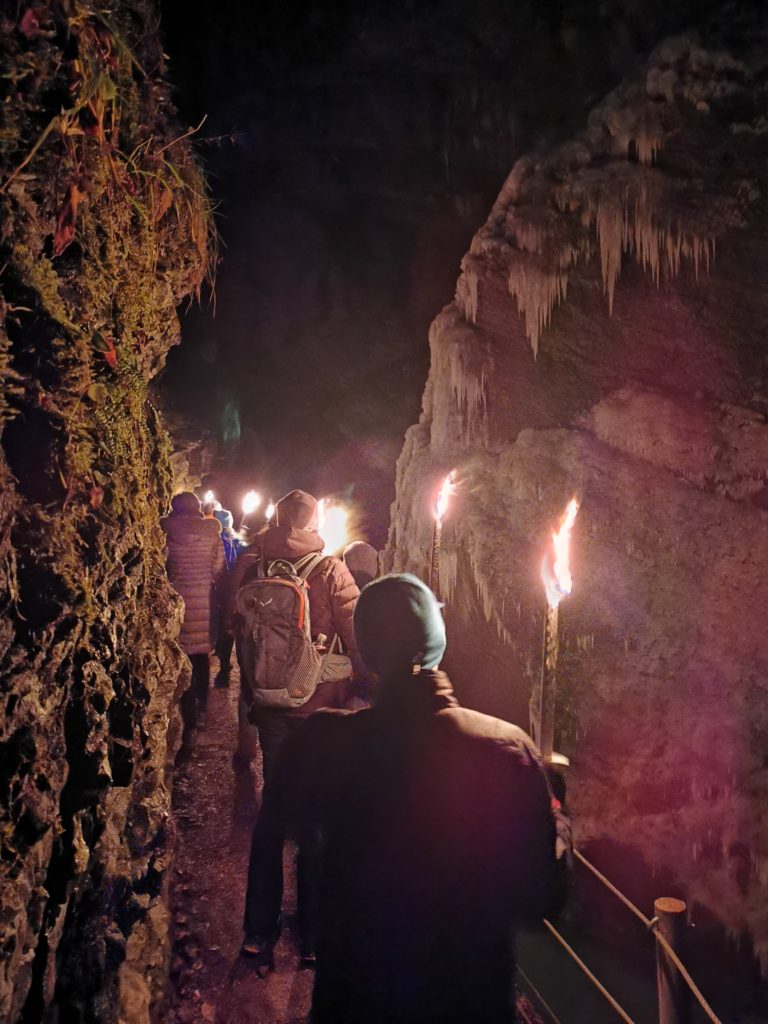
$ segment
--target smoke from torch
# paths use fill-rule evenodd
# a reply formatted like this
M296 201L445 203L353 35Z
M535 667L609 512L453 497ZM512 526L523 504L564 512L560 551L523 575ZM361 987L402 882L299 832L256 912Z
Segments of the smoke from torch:
M579 508L579 501L574 497L569 502L562 517L557 531L552 533L551 540L541 566L541 577L544 584L547 602L544 630L538 736L536 738L545 762L552 762L553 756L556 686L556 671L559 648L559 606L562 599L571 594L573 582L570 567L570 541L571 533Z
M430 568L430 587L435 595L439 597L440 581L439 567L443 519L447 511L450 496L455 494L455 475L456 471L454 468L444 479L439 490L434 509L434 520Z

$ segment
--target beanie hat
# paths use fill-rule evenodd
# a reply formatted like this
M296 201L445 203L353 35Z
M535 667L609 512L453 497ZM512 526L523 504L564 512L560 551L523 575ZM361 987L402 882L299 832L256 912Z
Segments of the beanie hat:
M275 525L292 527L298 529L317 531L319 522L318 515L318 502L313 496L304 491L297 489L290 492L278 501L275 507Z
M233 517L231 511L222 508L214 511L213 515L219 522L224 529L233 529Z
M427 669L436 668L443 656L446 644L445 626L438 601L428 587L411 573L387 575L371 582L361 594L354 612L354 631L359 652L369 670L381 675L393 675L417 665Z
M199 514L201 510L200 500L193 492L183 491L173 497L171 503L172 513L177 515L184 514Z
M378 553L373 546L363 541L355 541L346 546L343 552L343 560L352 573L358 571L367 575L370 579L374 579L378 574Z

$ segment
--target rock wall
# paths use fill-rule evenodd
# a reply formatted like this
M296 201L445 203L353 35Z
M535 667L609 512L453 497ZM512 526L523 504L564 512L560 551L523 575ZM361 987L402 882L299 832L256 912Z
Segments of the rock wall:
M425 574L432 529L431 507L441 476L457 467L457 494L445 521L441 570L449 634L448 666L465 703L528 724L528 700L539 678L544 594L538 573L548 532L575 493L582 503L574 532L574 593L563 605L557 747L571 758L570 791L579 844L615 851L606 862L638 899L660 894L654 872L691 901L695 921L716 920L732 935L751 941L764 969L768 964L768 829L760 810L768 797L768 659L762 630L768 608L767 363L766 344L768 53L764 31L754 30L748 49L705 50L694 36L677 37L658 47L640 74L626 81L593 111L581 135L541 157L519 160L463 262L455 300L435 319L430 332L431 366L420 422L409 429L399 463L388 554L391 566Z
M184 683L182 655L174 642L181 609L166 580L159 518L170 496L169 442L159 416L147 396L147 384L179 337L176 305L199 289L210 265L211 220L204 181L175 117L165 83L155 7L149 0L37 0L29 5L4 5L2 12L2 128L0 132L0 598L0 906L0 1017L5 1021L146 1021L165 977L164 885L171 847L168 774L178 736L175 689Z

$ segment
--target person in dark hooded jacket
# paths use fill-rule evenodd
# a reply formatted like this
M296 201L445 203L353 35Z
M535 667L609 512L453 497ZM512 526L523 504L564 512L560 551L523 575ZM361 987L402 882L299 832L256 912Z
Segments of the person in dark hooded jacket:
M436 598L416 576L389 575L367 585L354 612L359 654L379 679L374 707L353 713L318 712L284 748L273 785L266 794L253 843L245 931L276 936L280 893L269 879L277 873L280 844L274 837L295 826L294 815L322 829L324 842L317 941L317 961L311 1019L314 1024L508 1024L515 1020L512 991L514 926L536 922L555 910L563 895L563 870L556 851L568 848L569 835L533 741L517 726L459 706L447 676L437 669L446 643L443 621Z
M185 724L189 729L199 724L206 708L210 677L209 656L213 646L216 605L215 588L221 586L225 568L224 550L219 537L220 527L216 520L204 518L199 500L193 492L183 492L173 497L171 514L160 521L166 537L167 552L166 563L170 582L184 602L184 616L178 642L192 663L192 683L182 699L182 710Z

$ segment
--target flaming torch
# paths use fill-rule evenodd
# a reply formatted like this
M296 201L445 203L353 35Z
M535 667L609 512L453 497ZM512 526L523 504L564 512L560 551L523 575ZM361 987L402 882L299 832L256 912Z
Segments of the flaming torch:
M542 563L541 574L546 593L547 607L544 628L538 742L544 763L553 763L554 724L556 689L556 670L559 647L559 628L558 617L560 601L571 593L572 583L569 561L570 534L579 508L579 501L575 497L570 500L562 517L557 531L553 533Z
M257 510L261 503L261 496L256 492L251 490L247 492L242 501L242 515L240 524L241 529L250 515Z
M440 579L440 556L443 519L447 510L450 496L455 493L455 468L444 479L438 493L434 508L434 520L430 566L430 587L434 594L439 597Z
M215 495L213 491L209 489L205 492L203 500L206 504L215 502Z
M318 504L318 532L324 542L324 551L331 553L339 550L346 545L348 538L348 514L347 509L339 505L331 504L328 499L323 498Z
M265 517L268 523L271 521L275 513L275 504L271 498L265 510Z

